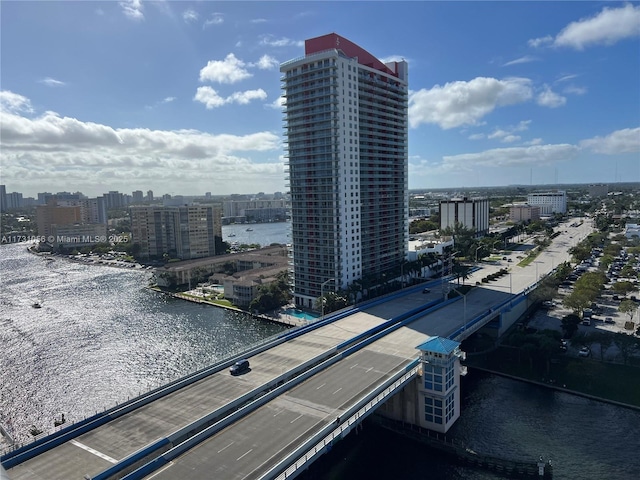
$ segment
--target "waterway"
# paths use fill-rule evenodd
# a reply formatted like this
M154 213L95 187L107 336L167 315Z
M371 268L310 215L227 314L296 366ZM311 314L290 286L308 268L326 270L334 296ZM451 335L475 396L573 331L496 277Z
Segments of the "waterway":
M246 315L172 299L145 289L148 273L101 266L76 264L59 259L48 261L27 252L25 244L0 245L0 420L20 441L29 440L30 425L52 431L54 422L63 412L68 421L79 420L145 391L185 375L283 330L281 326L260 322ZM637 434L640 430L639 412L498 377L472 374L462 380L463 413L450 434L478 452L534 460L540 455L553 459L555 479L635 479L640 469ZM388 432L368 426L357 435L350 435L329 456L312 478L327 479L365 478L370 479L486 479L503 478L493 474L459 466L448 458ZM288 224L256 224L223 227L223 239L243 243L287 243ZM235 229L235 237L228 237L229 227ZM32 308L33 302L41 302L41 309Z

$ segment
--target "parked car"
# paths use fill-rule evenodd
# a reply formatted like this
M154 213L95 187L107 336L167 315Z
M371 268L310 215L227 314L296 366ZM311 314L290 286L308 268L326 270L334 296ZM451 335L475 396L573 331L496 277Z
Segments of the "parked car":
M590 349L586 346L584 346L579 350L578 355L578 356L583 357L589 357L591 352L590 353Z
M615 322L612 317L606 317L604 321L607 324L615 324Z
M424 288L422 291L422 293L426 294L431 292L432 291L428 288Z

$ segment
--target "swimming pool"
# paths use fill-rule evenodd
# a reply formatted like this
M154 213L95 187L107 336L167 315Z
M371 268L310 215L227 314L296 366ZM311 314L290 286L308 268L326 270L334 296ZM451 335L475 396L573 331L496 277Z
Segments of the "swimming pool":
M288 308L283 311L284 314L288 315L305 320L310 321L319 318L319 315L316 315L293 308Z

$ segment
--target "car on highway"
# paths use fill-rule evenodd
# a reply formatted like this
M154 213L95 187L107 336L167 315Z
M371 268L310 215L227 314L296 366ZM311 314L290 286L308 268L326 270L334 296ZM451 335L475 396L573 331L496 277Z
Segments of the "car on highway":
M239 375L249 370L250 364L248 360L246 359L241 359L243 360L236 361L230 368L230 374L236 376L234 375Z
M591 352L590 353L590 349L586 346L584 346L579 350L578 355L578 356L583 357L589 357Z
M431 292L432 291L428 288L424 288L422 291L422 293L426 294Z

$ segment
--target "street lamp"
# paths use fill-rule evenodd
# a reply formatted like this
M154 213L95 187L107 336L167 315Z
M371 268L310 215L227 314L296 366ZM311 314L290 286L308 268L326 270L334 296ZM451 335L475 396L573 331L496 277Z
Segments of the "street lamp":
M330 278L321 284L321 298L320 296L321 304L321 320L325 319L324 318L324 306L325 302L324 293L324 286L330 282L335 280L334 278Z
M477 247L475 251L475 262L477 265L478 261L478 250L482 248L482 245L481 245Z

